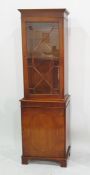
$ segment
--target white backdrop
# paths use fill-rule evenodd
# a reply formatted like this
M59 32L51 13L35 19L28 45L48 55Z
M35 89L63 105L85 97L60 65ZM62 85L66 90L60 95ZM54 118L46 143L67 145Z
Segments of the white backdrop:
M0 145L1 151L5 147L9 149L13 149L14 148L21 151L21 126L20 105L19 101L23 96L23 86L22 65L22 61L21 38L21 25L20 14L16 9L25 8L66 8L70 11L69 20L69 79L69 93L71 96L71 134L72 154L73 156L78 147L80 151L81 146L87 150L90 146L90 7L89 0L58 0L44 0L46 1L38 0L39 1L31 0L26 1L24 0L19 0L15 1L11 0L4 0L0 2ZM88 149L89 153L90 155L90 151Z

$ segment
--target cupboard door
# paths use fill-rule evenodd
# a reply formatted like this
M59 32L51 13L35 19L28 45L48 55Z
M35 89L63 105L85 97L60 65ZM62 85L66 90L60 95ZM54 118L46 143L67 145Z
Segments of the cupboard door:
M64 123L64 109L54 108L23 108L22 111L22 122L23 140L23 151L25 156L45 157L63 157L64 155L64 144L65 138Z

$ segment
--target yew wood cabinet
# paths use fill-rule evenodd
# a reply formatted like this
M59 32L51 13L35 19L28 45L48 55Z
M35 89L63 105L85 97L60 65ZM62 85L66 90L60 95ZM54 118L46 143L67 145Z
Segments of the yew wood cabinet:
M70 97L68 94L68 16L69 12L65 9L20 9L21 14L22 28L22 40L23 62L24 89L24 97L21 101L21 110L22 132L22 163L27 164L31 160L35 159L36 160L47 160L59 162L61 166L66 167L67 165L67 159L70 154L70 108Z

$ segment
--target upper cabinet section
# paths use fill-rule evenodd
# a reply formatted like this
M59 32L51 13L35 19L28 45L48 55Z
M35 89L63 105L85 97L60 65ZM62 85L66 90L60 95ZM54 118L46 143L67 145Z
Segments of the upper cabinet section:
M66 48L66 45L64 41L65 39L64 32L64 25L66 29L66 26L64 21L67 20L68 11L65 9L42 9L38 10L32 9L30 10L26 9L22 9L18 11L20 11L22 16L22 39L23 57L24 77L24 93L25 97L31 97L31 96L35 97L35 95L42 95L46 97L48 95L53 96L57 95L61 98L63 98L64 94L64 49L65 51L64 44Z

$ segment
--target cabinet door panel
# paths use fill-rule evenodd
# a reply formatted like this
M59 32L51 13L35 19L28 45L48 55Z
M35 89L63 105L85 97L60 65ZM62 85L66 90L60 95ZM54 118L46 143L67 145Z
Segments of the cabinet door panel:
M29 94L60 94L60 88L59 65L60 59L59 54L60 56L59 49L59 24L56 22L28 22L26 23L27 43L27 51L28 67L29 85Z
M63 158L64 152L64 138L65 140L64 133L65 135L64 126L64 111L63 109L55 108L33 108L23 108L22 111L22 121L23 139L23 147L24 155L34 156L38 156L47 157L45 156L53 157L57 157L62 156Z

